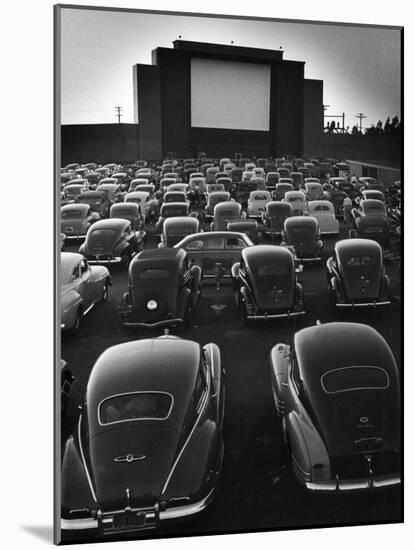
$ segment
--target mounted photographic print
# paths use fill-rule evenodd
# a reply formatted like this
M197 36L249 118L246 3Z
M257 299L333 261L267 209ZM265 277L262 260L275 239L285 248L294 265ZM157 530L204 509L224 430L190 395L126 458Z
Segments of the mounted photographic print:
M401 209L402 117L401 88L402 27L396 27L86 7L55 6L56 194L56 333L55 542L61 544L402 522L402 332Z

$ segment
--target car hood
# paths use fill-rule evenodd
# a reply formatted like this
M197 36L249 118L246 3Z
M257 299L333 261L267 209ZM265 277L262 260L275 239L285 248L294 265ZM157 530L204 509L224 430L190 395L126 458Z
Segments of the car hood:
M175 430L164 427L160 428L153 425L148 427L136 427L137 422L133 428L117 425L112 429L106 430L92 439L90 443L90 453L91 471L97 500L104 511L124 509L128 504L126 493L129 488L131 507L152 507L158 501L177 454L179 435ZM128 462L128 454L137 459Z

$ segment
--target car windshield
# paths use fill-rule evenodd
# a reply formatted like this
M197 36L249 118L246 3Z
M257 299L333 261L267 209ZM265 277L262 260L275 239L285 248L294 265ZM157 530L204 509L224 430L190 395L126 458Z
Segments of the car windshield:
M330 211L330 207L326 205L317 205L314 210L318 212L319 212L323 211L328 212Z
M387 372L382 368L371 366L350 366L329 371L323 374L321 378L321 384L325 393L332 394L350 391L374 389L387 389L389 386L389 377Z
M101 425L106 425L119 422L138 420L163 420L167 419L171 411L173 400L170 394L159 392L139 392L119 395L110 397L101 402L98 408L98 420Z
M66 210L61 212L61 218L64 219L80 219L84 217L85 216L85 212L84 210L80 210L70 209L71 210Z
M133 216L134 214L134 212L126 208L124 209L119 209L115 211L114 210L114 214L116 214L116 216Z

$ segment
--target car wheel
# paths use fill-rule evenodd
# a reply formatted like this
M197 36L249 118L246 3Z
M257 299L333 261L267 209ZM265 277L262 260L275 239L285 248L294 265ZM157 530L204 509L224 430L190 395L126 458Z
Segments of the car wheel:
M104 304L105 303L108 301L109 293L109 288L108 283L106 280L104 286L102 290L102 295L101 300Z

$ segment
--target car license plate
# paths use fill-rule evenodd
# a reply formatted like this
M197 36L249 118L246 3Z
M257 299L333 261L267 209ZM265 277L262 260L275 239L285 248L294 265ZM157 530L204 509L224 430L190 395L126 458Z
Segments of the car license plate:
M139 513L130 511L126 511L126 512L115 514L113 520L113 530L127 530L137 528L141 528L145 527L146 521L146 515L143 511Z

